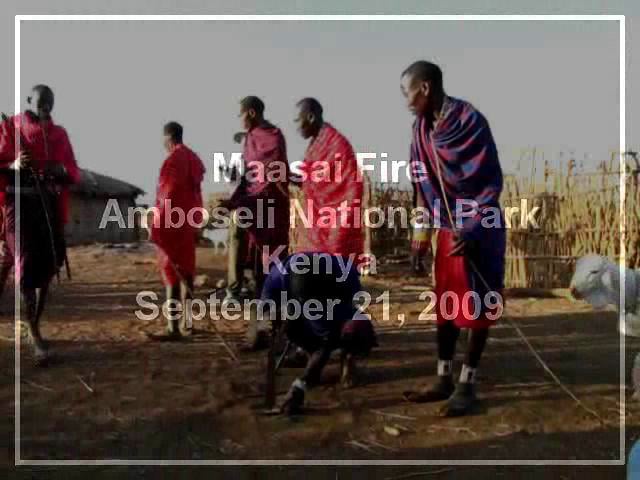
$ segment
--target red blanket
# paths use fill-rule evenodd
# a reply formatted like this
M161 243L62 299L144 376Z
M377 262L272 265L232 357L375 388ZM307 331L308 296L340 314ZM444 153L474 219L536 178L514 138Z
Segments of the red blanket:
M243 155L245 166L245 178L230 198L231 208L246 207L252 212L250 226L247 230L249 240L240 254L249 264L253 263L253 253L257 250L262 259L264 271L269 272L268 258L281 247L285 247L279 257L286 257L289 240L289 195L288 188L289 168L286 152L286 143L280 129L268 123L252 129L247 133ZM268 212L273 212L270 224Z
M151 226L151 240L159 247L158 256L159 265L165 285L176 285L182 278L191 277L195 274L195 252L197 229L193 226L202 222L202 214L194 215L195 209L203 207L201 184L204 178L205 168L198 156L185 145L179 144L171 151L161 167L157 190L156 206L158 210ZM184 221L179 226L180 214L174 213L169 222L169 207L173 211L180 210L184 215Z
M357 261L363 252L364 244L360 213L362 208L363 186L362 176L352 147L347 139L329 124L325 123L316 137L308 147L302 167L305 178L302 184L306 213L310 226L306 231L298 250L302 252L322 252L337 255L354 256ZM337 221L327 221L335 212Z
M447 321L453 321L457 328L477 329L488 328L495 324L504 309L504 300L502 296L502 288L495 289L493 294L487 297L487 291L478 281L466 258L462 256L449 256L454 244L454 235L452 231L447 229L439 229L437 233L437 243L435 263L435 292L437 300L435 307L437 323L441 324ZM471 294L477 294L475 301Z

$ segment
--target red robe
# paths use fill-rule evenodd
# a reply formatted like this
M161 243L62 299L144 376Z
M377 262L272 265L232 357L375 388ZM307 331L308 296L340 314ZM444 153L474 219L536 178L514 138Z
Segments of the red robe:
M202 214L188 214L203 207L201 187L205 172L205 168L199 157L185 145L181 144L174 147L161 167L157 190L156 204L157 212L150 227L152 240L158 247L158 261L164 285L176 285L180 280L195 276L195 253L197 229L194 225L202 222ZM174 211L181 210L184 215L184 221L180 223L179 213L169 216L169 210ZM193 222L187 221L193 217Z
M362 228L361 215L363 192L363 179L352 147L348 140L326 121L308 147L302 167L304 178L302 186L306 208L305 216L309 221L311 228L307 228L302 243L298 247L299 252L322 252L335 255L352 256L357 265L363 261L364 240ZM336 222L327 220L334 211L336 216ZM337 210L342 206L343 210Z
M289 239L289 194L288 190L289 166L287 159L285 139L280 130L271 124L251 129L246 135L243 157L245 165L245 179L229 199L232 210L241 207L249 208L253 215L250 226L247 230L249 241L242 255L247 263L253 264L252 252L256 252L260 255L263 272L269 272L268 259L281 248L278 256L282 259L287 255ZM268 214L270 208L273 213L273 224L269 225Z
M54 124L52 120L40 122L37 117L25 113L12 117L6 122L2 122L0 130L0 167L6 168L10 166L18 156L19 152L16 147L16 137L20 138L24 148L30 152L33 168L42 171L49 163L61 164L65 167L71 182L76 183L80 181L80 170L77 165L72 147L65 129L61 126ZM67 188L63 188L60 195L59 208L60 217L65 224L69 221L69 193ZM4 179L0 178L0 205L4 205L6 184Z

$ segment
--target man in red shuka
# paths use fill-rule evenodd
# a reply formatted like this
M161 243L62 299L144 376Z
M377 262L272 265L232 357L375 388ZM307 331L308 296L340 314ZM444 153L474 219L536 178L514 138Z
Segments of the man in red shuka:
M53 122L51 115L54 104L54 94L50 87L36 84L27 100L30 107L23 113L3 120L0 132L0 168L6 169L0 181L0 204L3 208L3 222L6 244L2 275L4 281L9 272L11 261L15 259L15 275L25 307L25 318L29 336L33 343L36 362L41 366L48 358L48 346L40 335L39 321L45 307L50 281L62 266L66 255L64 239L64 225L68 219L68 185L80 181L80 174L66 130ZM19 170L19 178L8 172L7 168ZM16 202L18 195L20 203L19 212Z
M205 172L205 168L199 157L182 142L183 132L182 126L176 122L170 122L164 126L164 145L168 155L161 168L157 190L156 209L154 219L150 229L150 239L158 248L158 261L162 279L167 291L167 300L165 313L167 318L167 335L149 335L153 340L178 340L182 337L179 326L179 304L182 303L183 319L188 319L189 301L192 295L196 258L196 238L203 219L203 205L201 187ZM187 330L192 327L186 321L184 326Z
M289 193L288 188L289 166L287 159L285 139L280 129L264 118L265 106L261 99L255 96L246 96L240 102L240 118L244 131L244 149L243 153L244 173L242 180L229 199L220 203L221 207L231 210L241 209L250 214L248 221L235 227L242 230L243 239L240 251L236 252L237 261L251 267L256 286L256 296L260 296L263 284L273 262L280 261L287 257L289 238ZM229 285L227 299L237 296L243 283L242 278L238 278L238 285Z
M297 102L298 114L296 120L299 132L304 139L310 140L301 169L302 177L297 181L303 193L306 210L305 215L311 224L304 232L303 239L297 247L297 251L309 253L325 253L349 258L359 267L363 260L364 240L360 211L362 204L364 184L354 151L348 139L323 118L323 109L318 100L308 97ZM336 212L335 222L327 221L323 212Z

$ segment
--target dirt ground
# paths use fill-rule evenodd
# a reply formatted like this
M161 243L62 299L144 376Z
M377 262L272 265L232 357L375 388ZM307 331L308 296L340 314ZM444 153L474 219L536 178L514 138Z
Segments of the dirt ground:
M338 368L335 359L326 370L322 385L308 394L308 411L305 417L292 419L260 415L266 360L265 352L239 353L239 361L234 363L214 335L207 319L196 323L196 328L210 332L178 344L149 343L145 332L162 331L163 321L140 321L134 314L137 293L142 290L161 292L152 249L143 248L133 251L92 246L70 249L73 281L64 280L54 288L50 307L43 321L43 330L56 354L56 362L47 368L34 367L28 346L24 345L20 363L20 458L34 460L56 459L321 460L443 460L440 466L310 467L194 467L187 469L165 468L162 478L211 478L212 474L245 478L269 476L323 478L415 478L420 472L430 478L539 478L625 478L625 467L477 467L456 465L456 460L614 460L620 457L619 339L614 312L593 312L583 304L560 298L509 298L507 312L565 384L605 422L584 410L556 386L504 320L493 329L478 378L481 409L470 418L444 419L438 415L439 405L414 405L403 402L401 392L433 380L436 358L434 324L416 321L425 304L415 291L402 286L426 284L424 279L413 278L398 268L364 280L365 287L375 296L389 289L393 322L378 325L379 346L361 367L361 384L346 391L337 386ZM7 291L1 302L0 341L0 457L10 476L29 478L155 478L160 472L152 466L118 467L14 467L14 360L12 298ZM640 434L640 407L626 387L626 452ZM224 258L205 248L198 250L199 270L214 281L223 276ZM245 323L237 320L220 326L236 351L241 344ZM283 395L300 370L283 368L278 378L278 393ZM626 341L627 377L640 341ZM376 320L382 317L380 304L369 309ZM405 326L397 328L397 314L406 314ZM396 427L400 435L390 435L384 427ZM198 290L204 299L211 287Z

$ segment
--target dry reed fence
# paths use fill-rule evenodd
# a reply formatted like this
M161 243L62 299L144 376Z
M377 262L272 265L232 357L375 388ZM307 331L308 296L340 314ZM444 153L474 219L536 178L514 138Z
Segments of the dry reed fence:
M518 165L518 175L506 175L501 204L507 214L511 208L511 220L507 238L507 255L505 281L506 287L547 288L562 288L568 286L577 258L588 253L597 253L615 260L620 258L621 223L620 206L620 172L617 158L613 157L608 162L604 162L594 171L579 170L574 160L557 159L555 166L548 161L536 162L534 158L529 158L528 166ZM640 189L638 185L638 165L627 165L625 248L626 264L633 268L640 268ZM411 230L402 227L397 220L380 228L366 228L366 251L371 252L379 259L409 255ZM392 206L412 210L412 191L388 184L368 182L365 189L365 207L381 207L387 213ZM521 210L514 209L523 207L524 199L528 210L540 207L536 217L539 229L528 224L523 228L521 221ZM298 222L292 225L292 245L303 232ZM536 171L539 164L543 165L542 171ZM299 193L294 193L292 198L299 199Z
M617 159L613 157L609 162L604 162L593 172L576 171L576 162L572 160L552 167L547 161L540 176L533 166L528 170L519 168L519 176L506 176L502 202L503 206L516 206L525 198L529 204L529 208L539 206L539 228L522 228L513 224L508 233L506 279L506 285L510 287L533 287L544 288L567 287L577 258L588 253L597 253L618 261L620 256L622 218L620 210L620 192L621 176ZM640 193L637 168L632 168L629 164L627 171L625 206L626 210L625 260L627 265L633 268L640 267L638 244L640 237Z

